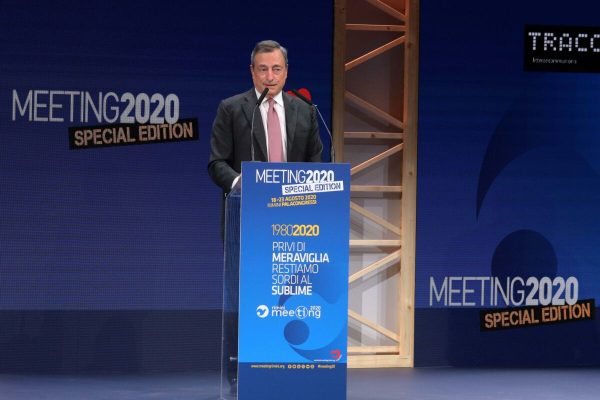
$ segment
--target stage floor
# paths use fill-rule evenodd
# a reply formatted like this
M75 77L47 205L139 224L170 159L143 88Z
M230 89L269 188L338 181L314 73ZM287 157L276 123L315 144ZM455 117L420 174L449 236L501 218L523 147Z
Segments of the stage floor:
M483 400L487 399L514 400L533 400L537 399L552 400L566 399L591 400L600 398L600 369L481 369L430 368L416 369L348 370L348 400L398 400L402 399L419 400ZM219 377L217 373L129 376L48 376L0 375L0 400L140 400L144 399L161 400L215 400L219 398Z

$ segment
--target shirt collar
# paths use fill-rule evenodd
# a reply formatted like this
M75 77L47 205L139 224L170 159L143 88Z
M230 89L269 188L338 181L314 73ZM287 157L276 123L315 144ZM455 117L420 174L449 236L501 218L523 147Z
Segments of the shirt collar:
M283 91L280 91L277 95L273 97L276 103L277 104L283 107L283 94L282 96ZM261 93L255 88L255 92L258 100L259 96L260 98ZM263 104L268 101L268 97L266 95L264 101L263 99Z

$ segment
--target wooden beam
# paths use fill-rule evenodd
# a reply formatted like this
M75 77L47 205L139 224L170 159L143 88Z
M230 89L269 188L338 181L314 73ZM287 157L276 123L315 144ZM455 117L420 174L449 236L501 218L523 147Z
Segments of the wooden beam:
M404 356L383 354L377 354L373 355L349 355L347 364L348 368L398 368L413 367L412 362L410 358Z
M376 247L382 247L380 248L389 247L402 247L402 240L381 240L359 239L350 239L350 247L353 248Z
M400 129L404 129L404 125L402 121L394 117L388 113L380 109L374 105L354 94L347 90L345 92L345 99L351 103L365 111L381 121L395 126Z
M373 263L357 272L353 274L349 277L349 283L352 283L357 280L381 268L389 265L396 262L400 261L401 250L397 250L392 253Z
M398 32L402 32L406 31L406 27L403 25L393 25L371 24L346 24L346 30L361 31L381 31Z
M345 86L345 62L346 32L345 28L346 18L346 0L334 0L334 32L333 55L333 70L332 113L331 117L332 127L333 144L335 156L335 162L339 163L344 161L344 116L345 100L344 96Z
M380 0L365 0L369 3L380 10L393 17L397 19L402 21L406 21L406 16L399 11Z
M401 36L367 53L360 56L353 60L345 64L345 71L348 71L365 62L384 53L389 50L404 43L405 41L405 36Z
M351 189L350 189L352 193L402 193L402 186L377 185L351 185Z
M352 168L351 169L351 175L353 175L364 170L373 165L383 160L384 159L389 157L403 149L403 145L402 143L395 146L360 164Z
M401 235L401 231L400 228L381 217L359 205L351 201L350 206L351 210L356 212L380 226L398 235Z
M348 354L399 354L399 346L348 346Z
M381 139L398 140L402 140L403 136L403 132L369 132L366 131L362 132L344 132L344 139Z
M376 332L398 343L399 338L397 334L394 332L372 321L350 309L349 308L348 313L349 317L372 329Z
M399 282L398 300L400 348L400 355L409 357L412 367L414 362L414 334L415 328L414 315L415 305L416 251L417 167L417 128L418 106L418 70L419 0L407 0L407 10L409 31L404 64L404 109L403 114L406 120L405 148L402 171L402 182L405 189L401 205L401 224L403 231L403 239L406 245L401 255L402 276Z

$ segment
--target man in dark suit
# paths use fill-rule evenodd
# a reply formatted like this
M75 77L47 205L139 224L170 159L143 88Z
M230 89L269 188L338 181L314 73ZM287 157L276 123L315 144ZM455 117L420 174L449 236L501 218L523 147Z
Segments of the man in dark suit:
M250 70L254 86L251 90L223 100L220 104L213 125L211 141L211 152L208 170L212 179L226 194L240 182L241 166L242 161L305 162L320 162L323 147L319 136L318 125L314 108L297 98L282 92L287 77L288 67L287 50L275 41L267 40L256 44L251 56ZM225 307L223 318L224 354L222 367L225 369L232 393L237 392L237 381L238 279L238 251L228 251L226 274ZM236 230L230 230L226 236L226 243L235 243ZM260 105L256 107L257 101L266 88L268 93ZM254 128L252 132L252 122L254 118Z
M301 100L282 92L287 77L288 67L287 50L275 41L267 40L256 44L251 56L250 71L254 85L253 89L221 101L213 125L211 141L211 153L208 170L213 181L227 193L237 184L241 171L241 162L250 160L263 161L320 162L323 147L320 139L315 110ZM275 131L281 136L282 154L274 160L272 153L274 146L269 135ZM268 116L274 110L280 125L280 129L271 128L269 122L274 120ZM255 108L258 99L263 91L268 88L268 93L261 104ZM251 138L251 128L254 116L254 130Z

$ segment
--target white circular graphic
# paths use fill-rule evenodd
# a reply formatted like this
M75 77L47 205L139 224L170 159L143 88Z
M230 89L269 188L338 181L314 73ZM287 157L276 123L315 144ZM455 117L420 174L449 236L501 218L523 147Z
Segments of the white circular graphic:
M268 316L269 312L269 310L267 306L265 305L259 305L256 310L256 313L259 318L265 318Z

